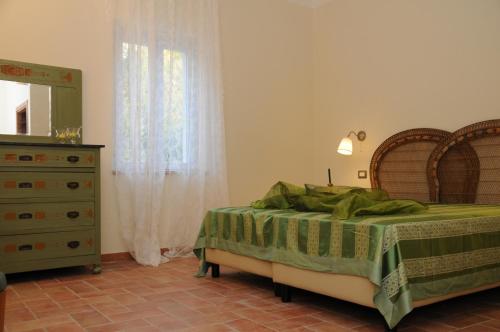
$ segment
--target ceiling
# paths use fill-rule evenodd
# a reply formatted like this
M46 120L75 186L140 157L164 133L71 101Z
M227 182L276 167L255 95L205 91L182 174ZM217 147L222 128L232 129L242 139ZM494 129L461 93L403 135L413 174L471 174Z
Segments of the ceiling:
M288 0L288 1L304 6L312 8L317 8L333 0Z

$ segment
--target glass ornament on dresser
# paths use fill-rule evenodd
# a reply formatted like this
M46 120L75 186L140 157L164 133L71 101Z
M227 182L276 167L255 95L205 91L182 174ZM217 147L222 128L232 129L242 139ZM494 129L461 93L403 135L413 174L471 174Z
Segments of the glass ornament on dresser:
M65 128L54 128L56 138L59 143L68 144L77 144L81 135L81 127L69 127Z

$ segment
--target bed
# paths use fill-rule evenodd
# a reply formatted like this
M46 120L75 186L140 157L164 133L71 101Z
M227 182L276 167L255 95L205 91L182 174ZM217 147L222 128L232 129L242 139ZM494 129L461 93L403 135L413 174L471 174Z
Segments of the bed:
M499 196L495 194L496 179L500 179L500 157L497 153L500 134L500 121L488 121L463 128L454 133L431 129L415 129L396 134L384 142L373 155L370 172L373 187L386 190L393 197L413 198L431 203L426 211L417 214L384 216L364 216L343 220L332 218L331 214L315 212L298 212L294 210L265 210L246 207L215 209L208 212L194 249L205 267L212 266L212 276L218 277L220 264L271 278L283 300L290 301L290 286L308 290L377 309L384 317L389 328L394 328L402 318L414 308L462 295L500 286L500 215ZM454 204L436 204L442 199L451 200ZM472 204L478 199L491 205Z

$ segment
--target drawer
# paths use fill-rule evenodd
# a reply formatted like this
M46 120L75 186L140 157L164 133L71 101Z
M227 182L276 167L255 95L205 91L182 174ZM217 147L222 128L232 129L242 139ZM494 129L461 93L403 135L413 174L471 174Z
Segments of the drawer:
M18 167L22 166L41 167L95 167L96 163L96 151L88 149L62 148L43 148L43 149L31 147L16 147L0 146L0 166L11 166Z
M41 259L88 255L95 254L95 230L84 230L86 231L65 232L61 232L41 234L33 234L9 236L0 236L0 267L4 263Z
M69 200L78 199L91 199L94 195L94 173L70 173L22 172L0 172L0 198L55 198L59 197Z
M62 203L45 203L23 204L0 204L0 234L10 234L25 230L36 231L42 229L81 226L90 226L94 225L95 211L93 202L66 202Z

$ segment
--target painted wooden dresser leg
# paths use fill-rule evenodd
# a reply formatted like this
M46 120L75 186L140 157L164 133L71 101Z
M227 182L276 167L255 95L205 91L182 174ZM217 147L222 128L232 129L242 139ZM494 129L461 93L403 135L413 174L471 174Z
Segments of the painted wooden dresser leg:
M100 274L102 271L101 265L99 264L94 264L92 269L92 273L95 274Z
M385 329L385 331L388 332L397 332L397 326L396 326L392 328L388 327L390 326L385 321L384 319Z

